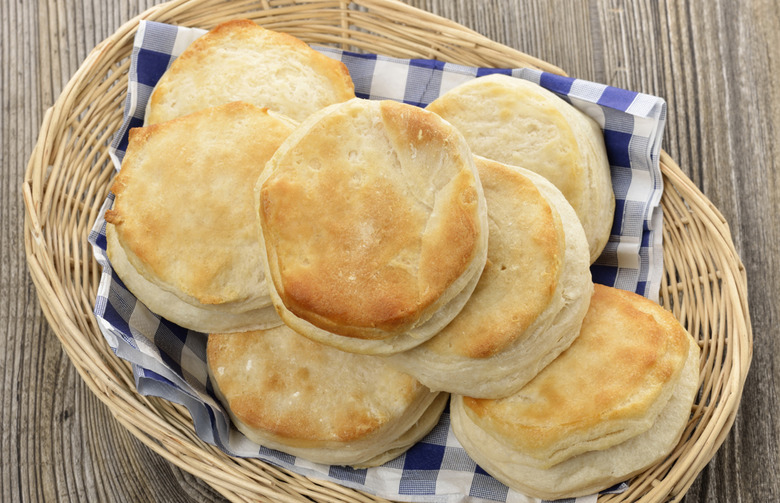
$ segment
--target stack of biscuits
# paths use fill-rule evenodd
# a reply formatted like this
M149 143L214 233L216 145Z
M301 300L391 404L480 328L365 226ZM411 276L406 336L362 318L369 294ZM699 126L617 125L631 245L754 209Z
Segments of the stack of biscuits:
M596 492L635 474L666 456L681 437L698 384L698 346L671 314L638 295L593 284L589 268L609 239L615 205L601 129L589 118L542 87L505 76L482 77L449 91L424 109L396 102L359 99L345 66L318 53L296 38L261 28L249 20L222 23L193 43L174 62L151 93L144 127L131 130L125 160L112 188L116 202L106 213L108 256L121 281L152 311L188 329L208 333L208 371L214 389L236 428L258 444L321 463L363 467L380 465L404 452L433 428L451 397L452 428L469 455L499 481L533 497L570 497Z

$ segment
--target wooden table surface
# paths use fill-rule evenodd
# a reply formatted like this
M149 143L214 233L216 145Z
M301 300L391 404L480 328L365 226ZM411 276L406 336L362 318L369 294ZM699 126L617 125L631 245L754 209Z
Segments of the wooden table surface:
M737 250L747 270L750 307L755 341L752 365L735 425L716 456L698 477L685 498L686 502L780 501L780 304L775 297L780 286L780 165L780 85L780 12L776 0L409 0L411 4L466 25L492 39L554 63L574 76L665 97L670 108L663 146L728 220ZM168 463L129 434L83 383L42 314L26 265L22 227L24 212L20 189L26 164L35 143L43 115L90 50L129 19L157 2L150 0L3 0L0 5L2 115L0 199L0 489L1 501L213 501L222 499L207 484Z

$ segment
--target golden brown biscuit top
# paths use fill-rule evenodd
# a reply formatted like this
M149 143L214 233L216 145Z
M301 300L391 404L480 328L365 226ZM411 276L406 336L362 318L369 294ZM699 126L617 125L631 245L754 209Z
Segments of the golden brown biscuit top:
M475 158L488 207L489 230L488 261L474 292L459 315L429 342L425 343L425 348L440 354L455 354L470 358L487 358L499 352L518 339L548 306L558 285L565 248L565 239L560 218L532 181L510 166L482 158Z
M328 108L296 131L269 162L269 176L260 189L260 213L270 272L276 289L285 306L297 316L322 329L336 334L367 339L382 339L411 328L472 265L483 230L479 215L485 205L472 157L460 134L436 115L413 106L388 101L378 102L357 99Z
M262 28L250 20L232 20L220 24L196 40L182 52L160 79L151 95L145 124L153 124L191 113L201 109L234 101L245 101L283 114L297 121L328 105L354 98L354 85L345 65L316 51L302 41L291 35Z
M377 357L347 353L312 341L284 326L264 331L208 335L207 358L211 375L234 415L247 426L284 438L287 445L313 447L330 442L349 442L363 439L398 421L418 398L430 392L411 377L395 370Z
M106 221L115 226L118 239L135 269L153 283L177 294L204 304L226 304L268 295L261 262L257 219L254 209L254 186L267 161L293 128L283 120L269 115L266 110L244 103L233 103L203 111L168 122L131 130L126 156L112 187L116 197L113 208L106 212Z
M464 398L467 415L482 428L525 453L540 459L548 459L574 442L604 439L621 431L628 421L643 419L666 389L675 385L688 354L690 337L673 315L655 303L636 294L596 284L595 291L580 334L571 346L514 396L497 400Z

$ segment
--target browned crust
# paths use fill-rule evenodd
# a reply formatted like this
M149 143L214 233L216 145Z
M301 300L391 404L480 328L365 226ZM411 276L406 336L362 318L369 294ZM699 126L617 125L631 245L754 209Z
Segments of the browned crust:
M412 106L383 101L379 108L384 137L375 139L377 143L385 142L402 164L415 153L433 149L448 156L443 162L458 166L445 190L439 190L436 219L410 195L409 182L402 176L387 176L395 161L383 154L363 153L368 159L362 167L349 167L350 147L332 139L344 128L342 115L332 114L320 120L298 144L272 160L273 171L260 190L261 221L269 260L278 274L274 279L279 297L289 311L319 328L335 334L366 339L381 339L408 330L430 309L434 308L446 289L466 271L476 252L480 226L478 212L479 195L468 149L465 158L458 149L459 138L451 127L433 114ZM296 172L296 166L311 162L312 156L323 167L305 177ZM370 182L357 191L347 189L355 175L370 177ZM309 254L302 250L316 250Z
M362 441L388 427L401 416L420 394L427 391L414 379L392 369L375 357L347 354L304 338L285 327L270 330L230 334L210 334L207 346L207 357L212 377L234 416L249 428L285 439L284 443L293 446L314 446L325 443Z
M105 213L107 222L115 226L118 239L136 270L153 283L203 304L220 304L245 300L244 296L259 289L248 282L256 276L258 285L263 276L259 257L260 249L255 222L253 185L267 161L291 130L290 126L269 115L266 109L240 102L234 102L162 123L131 130L126 156L111 189L116 197L113 208ZM221 139L227 129L245 139L240 148L235 148L236 138ZM258 138L252 128L263 128L264 136ZM258 255L251 262L242 252Z
M434 351L453 352L468 358L488 358L500 352L519 339L550 303L558 285L565 248L565 238L560 216L552 208L533 182L513 168L491 160L477 157L476 162L487 201L491 227L488 249L488 261L471 299L460 313L429 345ZM515 231L496 227L504 224L523 228ZM517 236L523 236L523 242L517 242ZM506 211L513 211L507 217Z
M470 417L497 436L516 445L522 452L537 453L565 443L567 438L587 436L589 431L599 431L604 422L639 419L654 405L662 387L673 385L685 362L689 347L689 335L672 314L653 302L634 293L596 284L590 307L579 337L572 346L517 394L506 399L497 400L464 398L464 404ZM619 432L608 428L598 436Z

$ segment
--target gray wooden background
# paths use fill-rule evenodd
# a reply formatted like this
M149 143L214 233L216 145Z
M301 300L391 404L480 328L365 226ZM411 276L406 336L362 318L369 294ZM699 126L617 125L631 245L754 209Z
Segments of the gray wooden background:
M670 105L664 147L725 216L747 271L755 342L753 362L735 426L715 458L700 475L683 501L711 502L780 501L780 310L779 306L780 184L780 6L776 0L488 0L409 0L411 4L459 22L495 40L554 63L574 76L662 96ZM20 190L24 171L44 113L92 47L132 17L158 2L147 0L1 0L0 5L0 87L2 96L0 182L0 501L215 501L221 498L203 482L174 467L129 435L83 384L42 315L26 266L22 233L23 207Z

